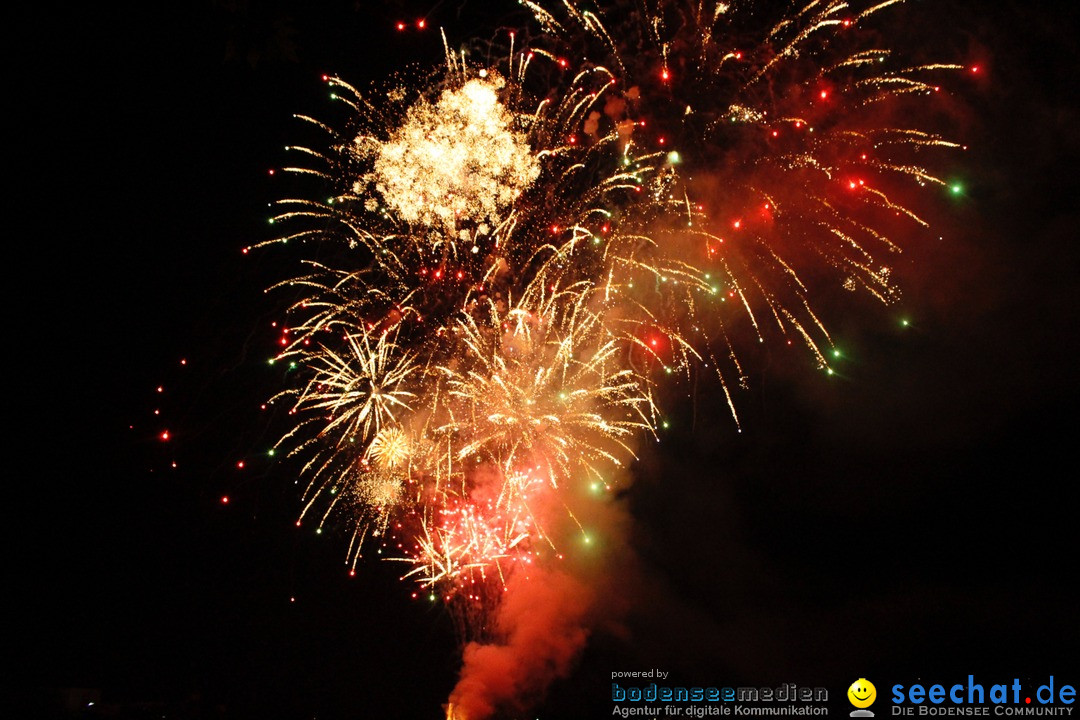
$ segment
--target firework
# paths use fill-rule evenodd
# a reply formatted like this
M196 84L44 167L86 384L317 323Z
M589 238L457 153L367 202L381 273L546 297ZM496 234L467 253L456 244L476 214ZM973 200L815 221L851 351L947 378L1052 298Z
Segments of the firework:
M300 472L309 478L303 514L318 513L320 527L336 512L355 527L349 562L356 563L370 534L411 567L403 575L450 596L478 597L477 583L502 587L508 568L532 561L540 547L558 553L537 509L557 506L572 518L574 509L559 494L566 484L595 483L631 457L635 434L653 431L658 417L653 394L655 372L686 366L698 353L683 336L680 322L689 316L665 307L656 300L710 292L696 267L663 252L646 231L666 211L671 172L655 153L634 154L613 124L606 134L576 135L614 81L604 68L584 69L557 98L534 96L525 83L534 52L512 52L501 66L470 67L449 53L445 71L417 85L393 88L378 107L340 79L327 79L350 113L342 131L305 117L328 136L326 149L292 148L315 162L288 170L331 185L327 200L285 199L273 223L296 229L276 240L337 243L336 263L309 262L310 272L281 284L300 291L279 360L297 364L305 381L283 393L298 421L280 444L307 460Z
M890 302L898 296L888 269L902 235L928 224L907 200L920 186L945 184L926 164L955 143L916 123L918 106L937 95L937 78L957 65L904 63L860 30L895 0L857 10L842 2L812 2L752 34L759 20L749 7L662 0L630 10L615 2L607 10L525 0L543 31L523 49L508 35L501 61L474 63L447 47L445 68L363 92L335 77L325 78L345 117L335 124L300 117L322 136L317 145L289 148L306 160L288 170L319 188L279 202L273 224L286 230L272 242L304 242L319 250L303 274L280 284L295 297L278 361L295 363L300 381L282 393L297 421L280 444L304 460L304 511L323 523L336 514L354 529L348 563L354 564L373 537L384 556L406 564L402 576L482 619L514 576L562 558L567 525L588 537L576 514L583 488L614 490L613 471L633 458L635 443L662 423L654 392L663 377L706 367L717 374L734 417L733 389L746 383L735 349L742 324L760 341L774 332L799 339L824 369L831 340L809 294L824 269L833 284Z
M505 84L499 78L466 80L460 87L444 90L433 106L421 99L409 109L403 123L385 142L363 137L357 141L373 143L375 189L393 213L406 223L434 227L438 237L445 233L453 241L461 217L478 226L496 224L513 202L538 177L540 162L530 151L522 128L515 128L514 119L509 110L499 102L497 92ZM468 239L470 233L464 231L462 239Z
M678 173L669 199L684 201L684 221L660 230L656 237L685 246L683 256L710 274L720 295L741 305L760 339L772 329L803 341L825 370L831 339L810 298L811 280L831 270L829 283L891 303L899 296L890 271L901 249L899 239L929 225L910 203L921 187L947 184L927 166L941 161L940 153L961 145L921 125L943 76L962 68L952 63L913 63L884 47L872 26L877 15L902 0L861 5L842 1L810 2L763 25L760 3L656 1L629 10L621 3L603 4L594 12L575 4L524 0L546 32L545 46L554 52L587 57L611 67L618 82L603 109L639 146L667 151ZM724 314L712 315L713 326L723 326Z

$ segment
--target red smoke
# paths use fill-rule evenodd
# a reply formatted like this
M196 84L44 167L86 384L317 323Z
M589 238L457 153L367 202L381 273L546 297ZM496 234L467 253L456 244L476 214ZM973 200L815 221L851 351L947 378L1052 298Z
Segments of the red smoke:
M513 569L491 619L494 640L488 643L470 642L463 650L463 664L458 683L450 695L453 720L488 720L500 712L521 712L541 700L552 681L569 676L577 658L594 630L620 635L625 631L621 624L635 593L626 591L639 581L637 562L628 540L630 517L622 501L567 491L557 497L537 498L533 510L549 520L545 524L560 551L537 557L537 562ZM573 505L573 520L568 516L565 501Z
M589 634L588 617L595 597L592 589L579 580L562 571L537 569L528 571L528 578L521 570L509 579L508 588L495 616L496 635L501 639L493 644L470 643L464 648L461 676L450 697L456 717L472 720L484 720L491 717L497 708L509 705L519 706L540 696L554 679L568 675Z

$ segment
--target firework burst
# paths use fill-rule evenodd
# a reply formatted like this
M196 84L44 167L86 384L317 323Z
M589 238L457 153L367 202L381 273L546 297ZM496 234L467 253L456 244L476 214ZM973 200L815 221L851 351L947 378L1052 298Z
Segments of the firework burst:
M301 116L322 135L317 145L289 148L306 161L286 169L319 188L279 202L273 224L286 230L271 243L306 242L320 249L303 274L280 284L295 297L281 359L296 364L301 381L283 393L297 421L280 444L304 460L305 514L338 515L354 529L349 561L354 564L371 536L429 593L458 607L473 638L490 632L484 621L514 578L563 557L566 526L588 537L576 514L582 486L613 490L612 471L633 458L636 439L655 433L661 418L653 393L663 377L707 367L718 375L734 417L733 389L745 383L732 327L744 322L759 341L774 332L800 339L824 369L831 338L809 295L820 269L831 270L833 283L890 302L896 298L888 261L900 251L899 237L928 224L908 201L911 189L945 182L926 165L954 143L917 123L917 109L938 93L937 78L957 65L904 63L861 29L896 0L856 9L844 2L812 2L754 33L760 19L750 6L661 0L629 10L620 2L602 10L524 0L543 31L522 49L510 34L501 61L477 64L447 47L445 66L427 76L362 92L335 77L325 78L345 117L329 124Z
M833 282L850 291L861 290L888 304L899 296L890 271L901 249L900 239L929 226L910 201L921 187L947 185L929 166L960 145L921 125L944 76L962 67L951 63L910 62L884 46L874 23L878 15L901 0L861 5L840 1L807 3L763 25L759 3L657 1L629 10L620 3L601 4L594 12L574 4L524 1L546 31L545 44L553 52L587 57L613 68L619 84L609 92L603 112L640 146L666 150L676 174L668 200L683 202L683 221L656 231L657 240L684 245L683 256L708 273L719 295L740 305L760 338L772 330L804 341L824 369L831 339L810 298L811 281L828 268ZM724 313L708 313L715 328L724 324Z
M343 130L309 119L329 140L325 149L292 148L315 162L288 170L332 186L326 200L285 199L272 222L294 230L272 242L313 241L338 245L336 263L308 262L309 272L281 284L298 294L281 360L298 364L304 383L283 393L299 421L280 443L307 460L301 471L310 480L303 513L320 512L320 525L337 510L355 526L350 562L356 563L367 536L393 537L398 558L414 566L404 574L451 597L464 595L461 584L505 578L504 567L530 561L539 544L557 551L535 508L557 505L572 518L571 504L553 497L565 484L593 482L631 457L634 435L653 430L658 417L653 394L655 372L687 366L698 353L681 332L687 312L672 309L670 297L709 291L696 267L664 252L646 232L666 210L671 173L659 154L632 152L613 124L606 134L577 135L614 80L599 66L581 71L566 90L538 97L525 88L534 52L511 52L501 66L471 67L448 52L446 69L422 84L391 89L385 105L370 105L359 91L332 77L327 80L349 111Z

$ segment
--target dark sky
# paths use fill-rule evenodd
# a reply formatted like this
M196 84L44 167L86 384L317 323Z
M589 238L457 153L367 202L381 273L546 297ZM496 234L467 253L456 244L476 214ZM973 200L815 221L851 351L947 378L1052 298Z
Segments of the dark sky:
M225 706L229 717L434 717L455 679L457 658L450 620L441 609L413 601L393 569L373 562L346 576L342 536L297 531L298 487L258 455L273 440L258 407L281 381L265 364L279 307L261 291L282 273L282 261L241 255L240 248L268 237L266 203L278 196L268 173L297 129L289 114L325 110L322 71L362 81L441 53L435 33L395 32L394 22L424 16L459 39L494 24L502 13L476 4L338 3L317 12L298 3L146 3L139 10L57 9L16 25L23 71L11 90L9 110L23 128L10 139L16 159L29 161L6 193L27 218L9 237L14 333L9 334L9 381L16 389L8 434L14 610L6 615L5 645L18 667L12 682L39 712L54 687L99 687L107 700L165 702L173 713ZM771 349L752 360L753 389L740 400L745 430L737 435L714 389L700 387L693 401L674 401L673 417L684 429L644 452L626 501L638 520L632 541L645 569L625 637L594 637L572 678L557 683L536 717L573 717L582 704L603 713L610 670L658 665L690 683L791 681L842 688L855 678L996 672L1013 677L1078 676L1076 599L1066 584L1077 573L1076 479L1078 154L1076 18L1010 4L913 2L904 20L925 24L926 43L984 63L987 73L963 95L965 197L947 209L947 242L910 248L911 267L900 271L912 327L899 329L895 311L867 303L835 317L832 327L847 355L838 377L826 379Z

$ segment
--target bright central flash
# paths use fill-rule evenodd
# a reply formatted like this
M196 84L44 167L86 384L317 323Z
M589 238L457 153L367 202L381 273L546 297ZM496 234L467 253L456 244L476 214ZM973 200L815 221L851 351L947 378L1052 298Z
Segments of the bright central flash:
M389 207L408 223L442 226L453 231L461 217L476 222L494 222L539 175L539 160L531 151L523 133L515 128L515 116L500 102L497 91L505 84L500 77L468 80L460 88L445 90L434 105L422 99L410 108L404 122L380 148L374 167L377 189Z

